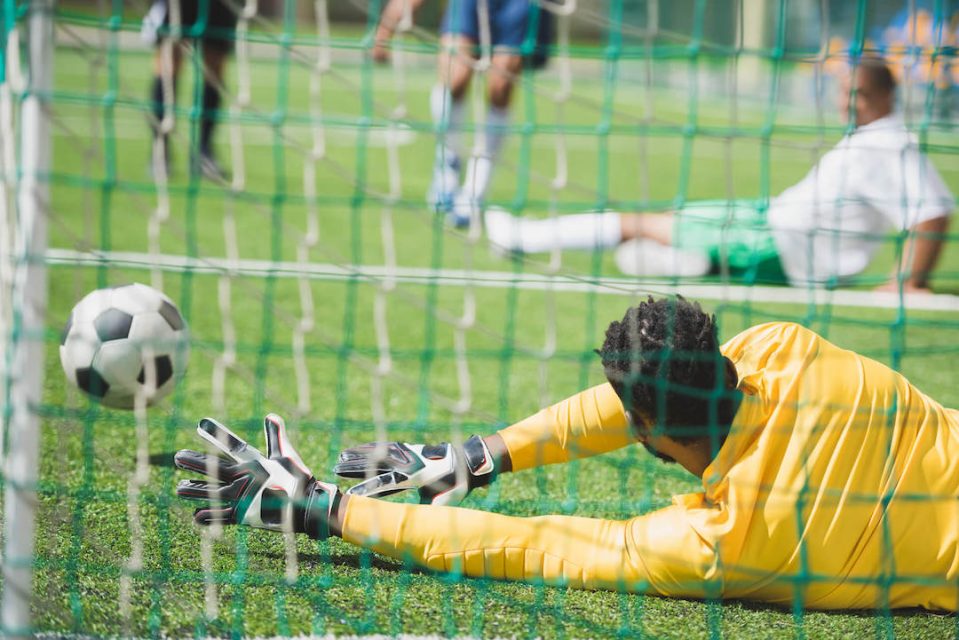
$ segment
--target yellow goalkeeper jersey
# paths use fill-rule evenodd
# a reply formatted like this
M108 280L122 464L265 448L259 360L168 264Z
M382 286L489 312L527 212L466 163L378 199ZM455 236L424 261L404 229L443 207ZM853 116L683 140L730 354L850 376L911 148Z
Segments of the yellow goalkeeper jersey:
M677 596L743 598L815 608L921 607L956 611L959 601L959 413L942 407L885 365L836 346L811 331L792 323L769 323L742 332L721 348L736 367L743 399L725 443L703 476L703 492L674 497L672 506L624 521L558 516L518 518L458 508L408 505L353 498L347 510L343 537L393 556L408 558L427 567L469 575L531 580L587 588L610 588ZM600 453L633 443L621 402L608 384L589 389L501 431L511 455L514 471Z

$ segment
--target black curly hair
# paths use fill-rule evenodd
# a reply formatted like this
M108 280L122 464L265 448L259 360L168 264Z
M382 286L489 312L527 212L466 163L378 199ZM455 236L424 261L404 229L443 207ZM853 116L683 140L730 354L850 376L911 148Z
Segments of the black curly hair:
M628 309L622 321L614 321L608 327L602 348L598 350L608 380L630 413L653 425L654 430L680 442L711 441L716 447L724 441L738 406L738 393L728 385L728 361L720 352L715 316L705 313L700 306L681 297L654 300L651 295L647 301Z

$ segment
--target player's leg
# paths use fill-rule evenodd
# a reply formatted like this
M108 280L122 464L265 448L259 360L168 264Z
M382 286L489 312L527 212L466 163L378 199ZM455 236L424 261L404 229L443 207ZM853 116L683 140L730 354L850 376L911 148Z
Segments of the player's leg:
M169 28L169 8L166 0L156 0L144 18L141 33L144 40L154 47L149 95L150 112L147 120L153 136L153 148L151 152L150 170L153 175L157 175L161 169L156 163L162 163L165 175L169 175L169 134L172 128L172 120L167 119L167 107L176 103L176 90L177 80L182 62L182 47L164 32Z
M612 248L623 242L636 238L647 238L665 245L672 244L673 213L621 213L613 211L591 212L567 215L546 219L525 218L513 215L503 209L491 208L486 214L486 231L492 243L505 250L526 253L537 253L560 249L590 250Z
M465 99L472 75L472 62L476 43L466 36L450 34L443 36L441 43L442 49L438 58L439 82L433 87L430 97L431 116L437 133L432 182L426 197L429 205L439 210L449 210L459 185L462 149L462 129L465 113Z
M699 249L689 250L678 247L675 229L682 220L682 216L668 211L668 213L644 213L620 216L622 241L618 246L614 254L616 265L624 274L636 276L675 277L696 277L708 274L712 268L712 261L708 251Z
M523 67L523 60L520 55L509 53L494 53L491 57L490 67L487 78L487 108L485 121L482 131L478 131L474 139L474 146L454 208L454 213L459 224L467 224L474 208L480 207L485 197L492 175L493 168L508 131L510 120L510 105L514 87Z
M164 38L157 45L154 51L152 68L153 74L150 86L151 116L150 125L155 134L159 133L162 122L166 114L166 102L175 102L177 80L182 63L182 47ZM164 85L166 78L171 81L171 96L166 95Z
M199 130L198 151L194 171L209 179L216 180L226 179L226 175L216 159L214 148L214 135L222 103L221 89L224 85L224 75L228 50L222 47L203 43L203 68L202 107Z
M199 129L198 152L192 164L192 169L194 173L215 181L226 180L226 173L217 162L214 149L214 138L222 102L222 90L225 85L225 72L227 60L233 50L236 26L238 18L235 8L224 0L211 0L208 5L209 9L206 29L196 44L202 49L203 85L201 95L202 106Z
M766 224L763 212L755 203L734 200L701 201L680 211L668 223L664 217L658 222L647 216L630 219L624 226L624 242L616 249L615 260L620 270L630 275L702 276L715 269L747 283L764 282L781 284L785 281L775 244Z
M621 213L610 211L565 215L554 218L542 219L522 218L500 209L489 209L485 215L486 232L491 243L498 249L523 253L547 252L557 249L594 250L618 247L616 254L616 264L625 274L641 276L703 276L711 270L711 262L706 252L697 250L685 250L674 246L674 230L677 224L676 216L672 213Z
M163 40L158 43L154 50L153 63L153 75L150 86L150 101L151 109L149 123L154 139L154 143L162 146L161 156L168 174L169 170L169 135L172 129L172 123L166 119L168 105L172 108L176 101L177 80L182 62L182 49L180 45L168 40ZM151 167L155 173L156 167Z
M489 43L492 48L490 55L490 67L487 72L487 109L483 128L477 132L469 164L465 173L463 184L454 203L452 219L457 226L464 226L475 218L482 206L497 158L509 126L509 110L514 88L526 62L523 56L533 49L539 50L538 43L541 36L549 37L548 32L541 29L546 20L545 12L536 3L529 0L489 0L487 4Z
M433 174L430 187L427 193L427 201L430 206L444 211L450 208L460 181L462 147L461 134L465 113L465 99L472 76L478 30L476 10L476 0L453 0L448 4L441 23L441 47L438 59L438 81L431 91L430 100L431 115L437 135Z

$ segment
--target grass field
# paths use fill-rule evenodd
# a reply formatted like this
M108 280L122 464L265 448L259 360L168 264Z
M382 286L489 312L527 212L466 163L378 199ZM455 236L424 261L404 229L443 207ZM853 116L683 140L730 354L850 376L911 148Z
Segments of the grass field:
M93 405L64 382L57 355L59 325L82 294L98 286L151 279L146 270L55 266L51 268L34 615L38 631L89 635L184 636L396 633L528 637L780 637L800 632L812 638L887 636L942 638L957 634L956 617L914 612L795 613L752 603L713 603L461 579L425 574L337 541L297 540L299 576L286 580L282 537L263 532L230 530L213 544L219 616L206 620L199 535L191 523L191 509L174 498L173 450L197 446L195 420L213 412L213 369L225 349L224 311L218 301L220 277L188 271L165 274L164 287L190 322L193 343L189 373L172 398L148 413L150 477L137 502L143 537L131 537L127 498L138 446L133 415ZM223 411L215 416L259 446L263 413L285 413L297 447L319 477L326 478L341 447L374 439L374 410L383 410L390 438L429 442L493 430L603 379L593 348L635 297L507 288L470 290L445 284L401 285L384 295L392 371L383 381L383 406L374 408L371 391L380 349L373 314L379 283L358 278L309 282L316 322L305 335L310 411L299 416L293 341L302 313L300 281L279 276L232 278L229 318L236 335L236 364L227 372ZM600 206L664 208L682 198L757 197L779 191L804 175L817 155L839 137L837 126L820 135L812 126L815 114L784 105L744 107L733 130L726 107L702 95L695 104L670 91L653 91L651 124L641 121L647 93L640 83L607 84L601 63L577 65L574 96L559 115L552 74L528 79L519 92L513 134L493 188L493 200L539 216L550 207L554 131L568 129L570 186L556 196L561 212ZM146 252L156 190L146 171L149 143L144 118L149 62L147 52L92 48L102 34L80 31L61 39L56 55L54 160L50 246L63 249ZM171 219L161 224L161 252L200 259L229 256L223 223L234 219L240 259L294 262L308 226L303 171L310 140L309 72L298 56L256 59L251 66L252 105L242 116L247 183L242 194L187 179L189 129L180 119L171 192ZM320 105L329 146L317 169L319 243L308 251L310 262L375 265L384 263L383 194L390 189L382 126L400 97L389 69L373 69L346 56L324 77ZM841 345L898 366L921 389L950 406L957 406L959 324L953 314L755 303L706 303L719 316L724 339L759 321L799 320ZM521 516L556 512L623 519L668 504L673 494L697 490L694 480L633 448L598 458L506 477L489 491L469 497L467 505ZM548 271L548 259L504 259L443 224L422 206L432 158L426 98L433 72L416 66L405 79L410 134L401 149L401 197L393 212L393 246L399 266L526 273ZM468 295L475 297L475 322L466 331L471 408L464 416L449 410L461 396L454 332ZM564 254L561 272L575 279L616 274L609 254ZM952 190L959 189L956 134L934 131L935 161ZM935 286L939 291L959 293L959 247L949 246ZM887 272L894 248L890 242L863 280L863 288ZM119 605L122 574L132 577L131 616L122 615ZM135 544L142 544L143 568L130 573L125 567ZM193 81L187 73L179 89L184 118ZM220 128L220 156L229 163L228 130ZM556 335L556 352L543 356L551 335Z

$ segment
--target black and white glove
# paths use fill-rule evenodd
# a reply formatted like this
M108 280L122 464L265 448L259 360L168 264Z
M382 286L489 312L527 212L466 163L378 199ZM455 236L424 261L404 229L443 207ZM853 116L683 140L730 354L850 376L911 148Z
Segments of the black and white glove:
M305 533L316 540L329 537L329 519L341 495L336 485L317 481L288 440L284 420L276 414L268 414L263 421L268 453L265 457L223 425L210 418L203 418L197 426L198 435L225 455L212 455L190 450L182 450L176 453L174 460L177 467L212 477L212 481L198 480L183 480L178 483L176 492L179 497L209 503L195 511L194 518L198 524L209 525L215 523L244 525L268 530Z
M494 463L488 447L479 436L472 436L460 448L447 443L436 445L411 444L396 442L369 443L343 450L333 471L341 477L366 479L348 490L346 494L378 497L383 497L410 489L418 489L421 504L454 505L463 500L473 489L490 484L494 477Z

